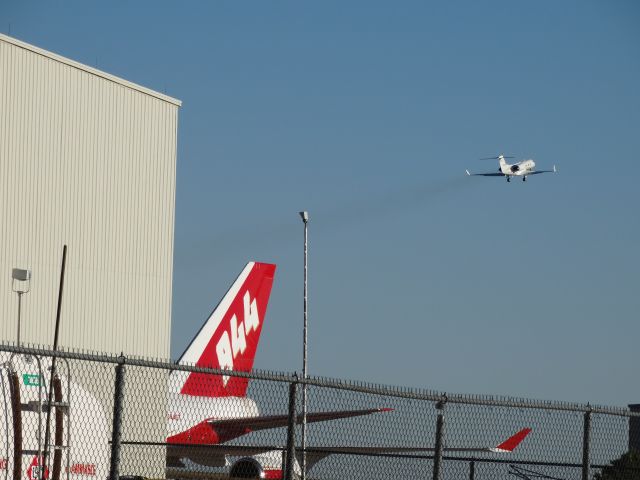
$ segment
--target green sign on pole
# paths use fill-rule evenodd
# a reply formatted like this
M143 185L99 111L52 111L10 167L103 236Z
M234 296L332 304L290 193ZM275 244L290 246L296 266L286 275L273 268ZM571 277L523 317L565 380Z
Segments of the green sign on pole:
M23 379L23 382L25 386L32 386L36 387L41 385L41 376L36 374L24 374L22 375Z

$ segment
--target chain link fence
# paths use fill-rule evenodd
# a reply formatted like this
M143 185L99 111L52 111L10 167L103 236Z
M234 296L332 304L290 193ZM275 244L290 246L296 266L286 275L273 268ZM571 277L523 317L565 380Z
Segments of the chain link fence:
M626 409L510 398L446 394L430 391L396 388L321 378L301 379L295 374L229 372L143 359L71 352L56 352L43 349L0 346L0 410L0 480L49 480L141 478L154 479L282 478L289 479L497 479L640 479L640 413ZM246 396L217 396L213 386L234 376L249 384ZM306 387L308 404L306 445L301 445L302 391ZM181 390L188 378L191 385L189 395Z

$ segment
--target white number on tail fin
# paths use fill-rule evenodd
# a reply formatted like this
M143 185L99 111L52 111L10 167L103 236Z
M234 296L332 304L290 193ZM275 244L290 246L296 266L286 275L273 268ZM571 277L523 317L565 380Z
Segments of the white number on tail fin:
M251 301L250 298L249 292L246 292L243 298L244 312L244 317L245 329L247 334L251 331L255 331L258 327L260 322L256 300Z
M238 325L237 318L234 314L231 319L231 331L230 329L231 337L232 352L234 358L240 353L244 353L246 348L245 327L242 322Z
M244 320L238 324L237 315L233 315L230 321L230 332L224 331L216 347L216 351L220 368L224 370L233 370L234 360L238 355L244 353L247 344L246 337L249 333L257 330L260 322L258 311L257 303L255 299L251 300L249 292L246 292L243 297ZM226 387L230 376L223 376L223 385Z
M233 356L231 344L229 336L227 332L225 331L218 342L216 347L216 351L219 365L221 369L226 370L233 370ZM226 386L230 376L223 375L223 382L224 386Z

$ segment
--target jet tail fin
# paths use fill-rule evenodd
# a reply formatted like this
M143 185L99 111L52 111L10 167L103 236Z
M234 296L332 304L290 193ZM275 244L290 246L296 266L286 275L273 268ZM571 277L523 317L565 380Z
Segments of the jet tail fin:
M272 264L249 262L217 306L210 315L178 361L182 365L188 364L200 367L247 372L252 369L274 277L276 266ZM213 375L189 372L173 371L173 387L181 393L187 395L212 397L245 396L249 379L222 375Z

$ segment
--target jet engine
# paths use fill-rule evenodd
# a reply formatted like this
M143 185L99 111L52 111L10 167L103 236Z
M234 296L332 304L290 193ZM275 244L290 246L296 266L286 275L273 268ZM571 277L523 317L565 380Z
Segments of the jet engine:
M275 469L273 468L269 468L261 463L256 457L246 457L240 459L233 464L229 473L229 477L232 479L240 478L261 479L282 479L282 470L279 468Z
M265 478L265 474L264 469L260 463L255 459L250 457L246 457L235 462L232 467L229 474L230 478L247 478L260 479Z

